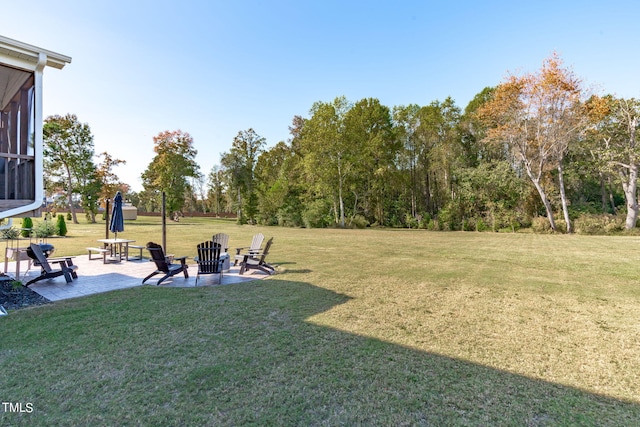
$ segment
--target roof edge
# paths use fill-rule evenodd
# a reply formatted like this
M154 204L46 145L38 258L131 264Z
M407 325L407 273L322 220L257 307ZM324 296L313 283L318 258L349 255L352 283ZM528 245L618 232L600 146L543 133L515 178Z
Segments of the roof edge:
M45 54L47 58L46 65L54 68L61 69L68 63L71 63L71 57L25 43L0 35L0 54L4 54L30 63L37 64L40 53Z

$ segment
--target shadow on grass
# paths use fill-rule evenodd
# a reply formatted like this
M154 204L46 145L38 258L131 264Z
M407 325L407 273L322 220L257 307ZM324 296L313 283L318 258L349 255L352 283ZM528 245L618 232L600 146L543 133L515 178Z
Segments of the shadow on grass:
M270 280L220 287L186 289L143 287L71 301L24 312L5 323L9 332L20 326L23 330L4 338L5 350L0 351L0 361L6 372L0 379L0 388L6 401L32 400L36 410L31 414L0 413L0 420L13 425L101 425L136 424L135 420L152 425L247 425L630 425L640 420L640 406L557 384L541 381L472 363L318 325L308 320L350 300L348 296L299 281ZM34 375L29 351L34 351L49 368ZM19 386L25 381L35 383L24 389Z

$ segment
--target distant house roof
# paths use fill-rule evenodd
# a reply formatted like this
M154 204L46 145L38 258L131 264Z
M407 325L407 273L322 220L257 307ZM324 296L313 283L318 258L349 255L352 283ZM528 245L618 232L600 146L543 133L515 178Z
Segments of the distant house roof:
M35 70L39 60L40 54L46 55L46 65L54 68L61 69L67 64L71 62L71 57L54 52L31 45L5 37L0 35L0 63L29 70Z

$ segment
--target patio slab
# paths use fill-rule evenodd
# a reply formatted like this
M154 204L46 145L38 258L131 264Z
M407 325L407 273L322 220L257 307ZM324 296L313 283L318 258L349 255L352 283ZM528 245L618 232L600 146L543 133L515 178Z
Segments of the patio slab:
M49 300L54 301L85 296L103 292L140 286L144 278L155 270L155 265L146 259L103 264L102 258L89 260L87 255L81 255L73 258L74 264L78 266L78 278L67 284L63 276L37 282L28 287ZM219 285L228 285L262 279L269 276L258 271L253 271L249 274L239 275L240 266L232 267L229 272L224 273L221 284L218 275L202 275L198 281L198 286ZM165 280L160 286L165 287L195 287L197 269L197 263L189 264L189 278L185 279L183 275L179 274ZM21 267L19 280L25 283L40 274L39 267L32 267L25 273L27 263L23 261ZM10 262L7 266L7 275L15 278L16 262ZM158 275L148 280L145 285L155 285L162 275Z

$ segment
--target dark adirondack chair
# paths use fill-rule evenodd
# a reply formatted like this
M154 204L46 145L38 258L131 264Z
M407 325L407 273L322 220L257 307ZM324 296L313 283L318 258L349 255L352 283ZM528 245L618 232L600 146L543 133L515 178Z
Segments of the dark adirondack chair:
M222 283L223 269L223 260L221 259L222 247L220 244L212 241L206 241L197 245L197 252L198 254L196 260L198 266L198 270L196 280L196 287L198 284L199 275L212 274L219 274L219 283Z
M221 253L227 253L228 251L229 243L228 245L229 239L229 235L224 233L218 233L212 236L212 242L217 243L221 245Z
M27 282L24 286L28 286L38 281L57 277L64 276L67 283L73 282L71 281L77 277L76 271L78 267L72 263L71 257L63 258L47 259L39 245L31 243L30 246L30 250L33 254L35 256L36 262L41 268L41 275ZM49 263L57 264L61 267L58 269L53 269Z
M168 261L163 249L161 245L149 241L146 246L151 255L151 260L156 264L156 270L142 280L143 285L147 280L156 275L161 274L165 275L159 279L156 285L159 285L166 279L182 272L185 278L189 277L187 272L188 266L186 263L186 256L174 258L175 261L180 261L180 264L175 264Z
M235 266L239 261L243 261L245 255L250 255L258 253L261 251L261 246L265 236L261 233L259 233L255 235L254 234L251 245L248 247L244 247L236 248L236 252L234 264ZM243 254L243 250L245 253Z
M239 273L242 275L248 270L254 269L262 271L268 274L272 274L275 270L274 267L267 263L265 260L268 254L273 241L273 236L266 243L263 251L259 252L249 253L245 254L241 263L241 268Z

